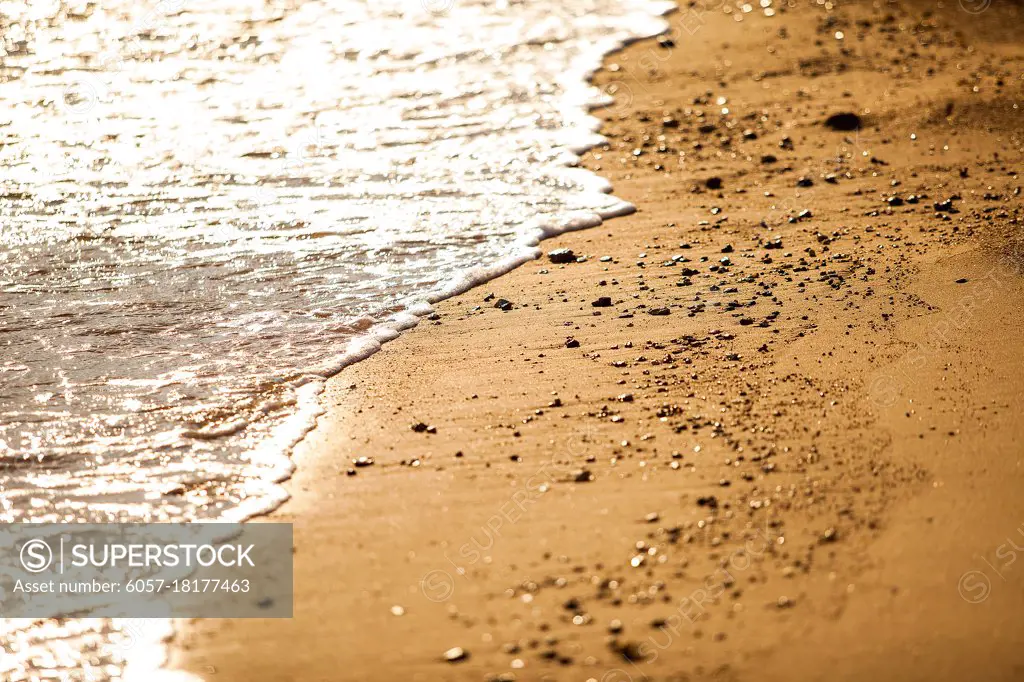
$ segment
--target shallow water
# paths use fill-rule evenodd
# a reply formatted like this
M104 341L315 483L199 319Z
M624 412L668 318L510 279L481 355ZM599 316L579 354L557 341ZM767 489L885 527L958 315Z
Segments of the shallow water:
M585 107L601 95L583 81L610 48L659 30L665 5L649 0L486 2L478 0L256 2L243 0L64 3L0 3L5 52L0 63L0 479L0 520L191 520L243 518L281 503L279 481L289 473L288 448L310 427L323 378L367 354L429 310L429 304L535 256L537 238L570 227L588 226L628 209L597 178L571 167L577 150L595 141ZM31 669L86 675L74 629L96 639L94 679L120 676L123 656L104 649L124 627L106 620L34 627L8 622L7 643L40 639L1 658L0 671L11 680ZM55 645L67 655L29 664L27 651L51 651Z

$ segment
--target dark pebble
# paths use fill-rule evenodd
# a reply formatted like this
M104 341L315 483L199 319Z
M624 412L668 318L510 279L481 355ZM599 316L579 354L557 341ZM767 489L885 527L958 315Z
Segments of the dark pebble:
M580 347L580 342L572 337L568 337L566 340L565 345L566 348L576 348Z
M625 660L631 662L643 661L643 653L642 646L638 643L634 642L620 643L614 641L610 647Z
M609 297L600 297L590 304L594 307L612 307L612 299Z
M723 185L722 179L718 177L711 177L705 180L705 184L708 189L715 190L721 189Z
M831 115L825 121L825 126L834 131L855 131L861 129L861 119L857 114L850 112L844 112Z

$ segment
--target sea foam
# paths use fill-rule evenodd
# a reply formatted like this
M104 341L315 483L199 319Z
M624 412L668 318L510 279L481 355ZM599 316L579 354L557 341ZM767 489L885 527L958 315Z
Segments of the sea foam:
M610 195L608 182L575 166L582 152L602 140L590 109L612 100L587 82L606 54L633 40L662 32L671 3L648 0L596 0L521 2L404 0L311 2L285 8L254 0L111 1L70 18L59 3L8 3L3 22L24 32L24 49L4 58L13 76L1 93L9 138L0 172L7 195L0 205L0 305L5 306L0 439L2 521L237 521L272 510L287 498L281 483L294 471L290 451L316 423L324 382L416 324L437 302L473 288L540 256L540 241L567 231L592 227L634 208ZM67 680L157 679L171 625L82 618L61 622L4 621L0 633L9 652L0 663L4 678L19 679L41 660Z

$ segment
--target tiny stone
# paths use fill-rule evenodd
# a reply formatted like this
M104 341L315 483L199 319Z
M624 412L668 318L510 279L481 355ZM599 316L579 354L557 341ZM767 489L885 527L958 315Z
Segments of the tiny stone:
M857 114L850 112L844 112L831 115L825 121L825 126L835 131L854 131L861 129L861 119Z
M575 472L573 478L574 482L591 482L595 479L593 475L589 470L582 469Z
M548 257L550 262L558 264L572 263L576 261L576 256L572 250L567 248L562 248L560 249L554 250L548 253Z
M634 662L639 661L643 659L643 654L641 646L637 643L633 642L629 642L624 644L613 643L612 647L621 657L627 661Z

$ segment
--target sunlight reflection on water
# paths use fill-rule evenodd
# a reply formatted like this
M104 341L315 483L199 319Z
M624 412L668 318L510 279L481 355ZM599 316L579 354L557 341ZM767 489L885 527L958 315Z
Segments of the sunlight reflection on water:
M481 0L295 1L33 2L0 2L3 37L0 131L0 468L0 520L169 521L240 517L271 508L284 498L277 482L291 471L286 450L311 422L321 380L427 310L423 305L524 259L540 225L590 224L624 209L593 176L570 167L574 150L594 141L583 106L598 95L582 81L603 53L630 38L659 31L663 5L650 0L496 3ZM4 679L29 679L42 671L85 679L117 679L123 659L110 646L122 628L111 621L83 620L32 625L7 621Z

